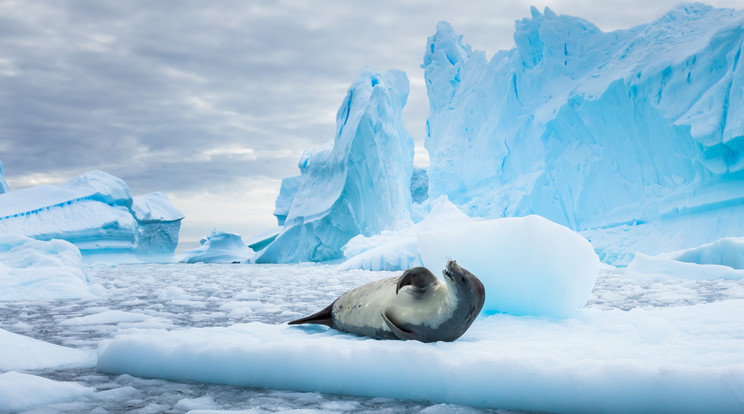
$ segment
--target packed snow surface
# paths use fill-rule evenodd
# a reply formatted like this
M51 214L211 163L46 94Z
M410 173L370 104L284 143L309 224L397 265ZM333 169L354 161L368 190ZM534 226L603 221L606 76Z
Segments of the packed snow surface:
M89 279L84 269L82 257L78 249L69 242L62 240L39 241L25 236L10 234L2 234L0 238L0 301L39 300L79 298L86 298L96 295L94 286L89 285Z
M254 256L254 252L245 245L240 235L223 231L218 232L215 228L211 234L205 237L200 240L201 246L195 249L185 252L180 256L178 261L185 263L195 263L199 262L210 263L238 263L245 262Z
M696 3L681 5L655 21L625 30L603 32L587 20L532 8L531 16L516 22L515 49L497 52L489 61L483 51L474 51L449 24L439 23L435 36L429 37L423 63L430 105L426 143L431 163L428 173L430 197L446 196L470 215L490 218L537 214L576 230L592 230L587 233L605 262L627 264L636 250L652 255L711 242L726 236L744 235L744 117L739 109L744 105L744 11L714 8Z
M406 103L410 85L404 72L391 70L382 75L367 68L351 85L337 114L335 138L322 148L304 151L298 164L301 175L284 179L276 203L275 215L283 227L277 237L256 256L258 263L280 263L304 261L321 261L342 258L341 247L350 239L359 234L370 236L383 230L395 228L410 221L411 191L411 180L413 168L413 139L403 125L401 112Z
M125 182L101 171L90 171L61 184L37 186L0 194L0 234L16 233L43 240L64 239L76 245L84 254L99 253L172 254L178 242L178 234L183 216L162 193L153 193L133 198Z

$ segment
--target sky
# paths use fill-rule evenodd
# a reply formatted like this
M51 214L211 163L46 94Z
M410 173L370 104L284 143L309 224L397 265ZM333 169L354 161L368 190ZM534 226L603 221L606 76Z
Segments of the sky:
M297 162L305 149L318 147L333 139L336 112L353 80L367 65L380 73L392 68L406 71L412 85L403 120L416 141L415 165L426 166L429 158L423 146L428 103L421 65L428 36L434 35L438 21L448 21L474 49L486 51L488 58L499 50L513 48L514 21L530 16L530 5L586 19L605 31L624 29L656 19L679 3L675 0L557 0L439 1L413 0L339 1L333 0L205 1L0 0L0 156L11 191L41 184L57 184L89 170L99 169L126 180L134 196L162 190L185 215L180 234L184 246L190 246L215 228L241 234L244 240L275 227L274 204L282 178L298 174ZM718 7L744 8L744 0L717 0L706 2Z

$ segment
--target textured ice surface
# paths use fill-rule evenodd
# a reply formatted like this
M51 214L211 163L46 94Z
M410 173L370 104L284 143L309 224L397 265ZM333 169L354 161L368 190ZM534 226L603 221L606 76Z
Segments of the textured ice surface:
M419 231L417 235L419 249L423 263L429 269L437 272L444 268L447 260L454 259L482 281L486 290L485 312L498 312L516 315L540 315L560 317L571 315L584 306L595 283L599 269L599 259L588 241L567 227L551 222L539 216L475 221L462 225L443 226L429 231Z
M284 226L276 239L256 256L259 263L276 263L331 260L342 257L341 248L347 241L358 234L372 235L410 221L411 196L410 189L413 164L413 140L403 125L401 111L408 97L409 85L406 75L399 71L390 71L382 75L366 69L352 84L337 114L336 137L324 147L304 152L298 165L302 175L284 179L274 214Z
M5 179L3 165L1 160L0 162L0 194L4 193L9 191L9 187Z
M515 49L497 52L489 61L482 51L473 51L449 25L441 22L435 35L428 40L424 64L430 107L426 144L431 162L429 173L431 197L447 196L470 215L487 217L520 216L534 213L577 230L593 229L590 238L606 262L627 263L636 249L652 254L689 247L744 233L744 115L737 109L744 104L744 68L741 50L744 39L744 12L684 3L652 23L607 33L583 19L532 9L532 16L516 22ZM621 230L643 223L653 223L641 229Z
M83 298L94 296L96 290L88 284L89 280L83 266L83 261L79 250L69 242L62 240L41 241L19 235L7 234L0 236L0 301L35 300L47 300L77 298Z
M200 240L201 247L185 252L179 257L178 261L185 263L195 263L199 262L210 263L238 263L245 262L254 256L254 252L245 245L240 235L223 231L218 232L215 228L211 234L205 237Z
M132 198L128 187L122 180L100 171L91 171L58 185L44 185L0 194L0 234L18 233L38 239L47 240L55 238L69 241L77 246L83 254L103 253L172 254L178 242L178 233L183 215L172 206L164 194L156 193Z
M732 395L742 395L741 382L734 383L721 401L708 401L726 388L726 381L739 380L742 370L742 332L737 299L744 299L744 281L636 280L625 277L623 269L603 268L586 309L576 317L558 321L547 318L496 315L478 321L462 340L449 344L452 352L466 347L475 359L480 354L501 360L500 370L489 373L522 381L529 372L541 381L512 392L510 398L522 407L562 398L555 390L568 391L572 384L584 384L592 378L597 380L591 392L573 396L574 404L593 403L604 397L608 406L654 409L669 401L668 411L704 392L710 393L681 411L716 411ZM253 265L174 264L152 265L87 266L89 277L107 288L108 296L74 301L0 303L0 328L34 338L69 347L92 349L113 335L144 333L157 337L171 330L173 337L198 332L192 328L223 329L236 335L252 322L274 325L320 310L344 291L372 280L396 275L400 272L339 271L330 265ZM360 397L138 378L81 368L32 371L48 379L79 383L94 390L96 396L46 408L63 412L86 412L96 408L114 411L186 412L190 409L250 410L261 413L299 409L333 412L381 411L392 412L444 412L464 408L409 400L415 394L398 401L379 397ZM304 335L309 341L294 342L292 357L299 358L304 349L318 349L317 338L374 351L364 340L319 329L292 329L281 326L263 326L278 333L265 339L275 342ZM385 341L379 351L387 353L397 347L442 357L441 344L430 346L411 342ZM461 372L456 365L430 363L416 370L451 369L439 380L443 381ZM634 380L649 387L639 391L639 397L616 401L625 384L635 390ZM363 375L394 375L399 371L382 369L388 362L376 356L374 366ZM61 323L80 319L99 314L100 324ZM453 384L439 396L462 395L463 388ZM677 402L672 394L694 386L699 387ZM418 378L400 389L423 392ZM283 368L289 381L304 365ZM126 314L145 315L149 318L140 322L123 320ZM348 354L334 347L333 353L349 359ZM468 356L454 352L449 354L458 361ZM688 368L696 370L698 377L690 380ZM242 345L238 342L229 355L233 356ZM562 411L557 404L547 411ZM475 372L485 375L486 369L477 368ZM164 370L174 360L164 360ZM651 401L650 392L660 393Z

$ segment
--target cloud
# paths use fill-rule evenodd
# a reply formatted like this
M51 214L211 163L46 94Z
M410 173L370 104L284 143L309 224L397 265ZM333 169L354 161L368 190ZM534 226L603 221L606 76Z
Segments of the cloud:
M473 48L487 50L489 57L498 50L512 47L513 20L529 15L529 5L549 6L558 13L579 15L607 30L652 20L673 6L677 0L664 0L651 6L645 2L606 1L600 6L590 0L510 0L497 2L405 1L221 1L217 2L141 0L123 2L81 1L0 1L0 159L4 162L8 181L16 188L57 177L59 182L90 169L100 169L125 179L136 194L157 190L184 194L208 191L218 198L219 190L239 185L246 178L275 181L297 173L296 162L304 149L319 146L333 138L336 110L351 82L367 64L380 71L396 68L407 71L413 88L403 117L421 149L428 104L420 66L427 37L433 34L438 20L449 20ZM273 206L273 198L257 201Z

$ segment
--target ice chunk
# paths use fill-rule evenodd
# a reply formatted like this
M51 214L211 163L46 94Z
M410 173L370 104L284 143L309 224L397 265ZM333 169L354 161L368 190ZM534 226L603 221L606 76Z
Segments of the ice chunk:
M16 233L43 240L62 239L72 242L85 254L103 253L172 254L177 244L182 214L172 206L164 194L155 193L133 198L125 182L101 171L90 171L61 184L38 186L0 194L0 234Z
M744 407L744 354L740 316L744 310L744 300L730 300L701 305L625 311L582 310L574 319L554 321L548 318L496 315L477 320L462 338L454 342L425 344L412 341L384 341L361 338L322 328L304 328L256 323L219 327L124 333L99 346L98 371L184 381L195 381L245 386L395 398L516 410L569 413L584 412L633 413L664 412L741 412Z
M11 371L0 374L0 412L18 412L41 406L57 403L74 401L95 396L94 390L76 383L56 381L33 375Z
M9 187L5 179L3 165L1 160L0 162L0 194L5 193L9 191Z
M212 263L240 263L245 262L254 256L254 252L244 244L240 235L223 231L218 232L215 228L211 234L205 237L200 240L201 247L186 252L179 258L179 262L186 263L195 263L199 262Z
M298 164L302 175L284 180L275 212L280 223L284 221L281 233L268 246L258 253L256 261L260 263L273 262L324 261L342 257L341 248L348 240L359 234L370 236L386 229L393 229L410 221L411 198L410 187L413 165L413 140L403 125L401 111L407 100L409 85L407 77L401 71L390 71L382 75L366 69L352 84L337 114L336 138L323 148L304 152Z
M584 306L595 283L599 270L599 260L590 243L572 230L541 217L532 215L520 218L507 218L474 222L464 225L440 227L434 230L418 232L418 245L424 265L432 271L443 270L447 260L453 259L477 276L483 283L486 291L484 312L500 312L518 315L541 315L563 317L574 314L578 309Z
M67 241L61 240L40 241L19 235L3 234L0 238L0 301L49 300L79 298L87 298L96 296L95 291L86 283L90 280L84 270L81 253L76 247Z
M50 369L79 368L90 368L96 365L96 350L83 350L66 347L42 341L0 329L0 367L0 371Z
M430 197L446 196L470 215L491 218L537 214L576 230L595 231L596 239L610 239L599 248L602 258L627 263L639 244L631 232L614 231L620 227L654 222L645 238L652 250L664 245L670 226L683 235L684 221L701 230L669 247L673 250L744 234L744 220L710 222L701 211L724 217L740 215L744 202L744 115L735 109L744 105L744 68L741 51L744 43L744 12L695 4L682 4L658 20L626 30L605 33L583 19L532 9L531 17L516 22L515 49L496 53L489 61L483 52L471 50L449 24L439 23L436 34L429 38L423 62L430 103L426 144L430 160Z

